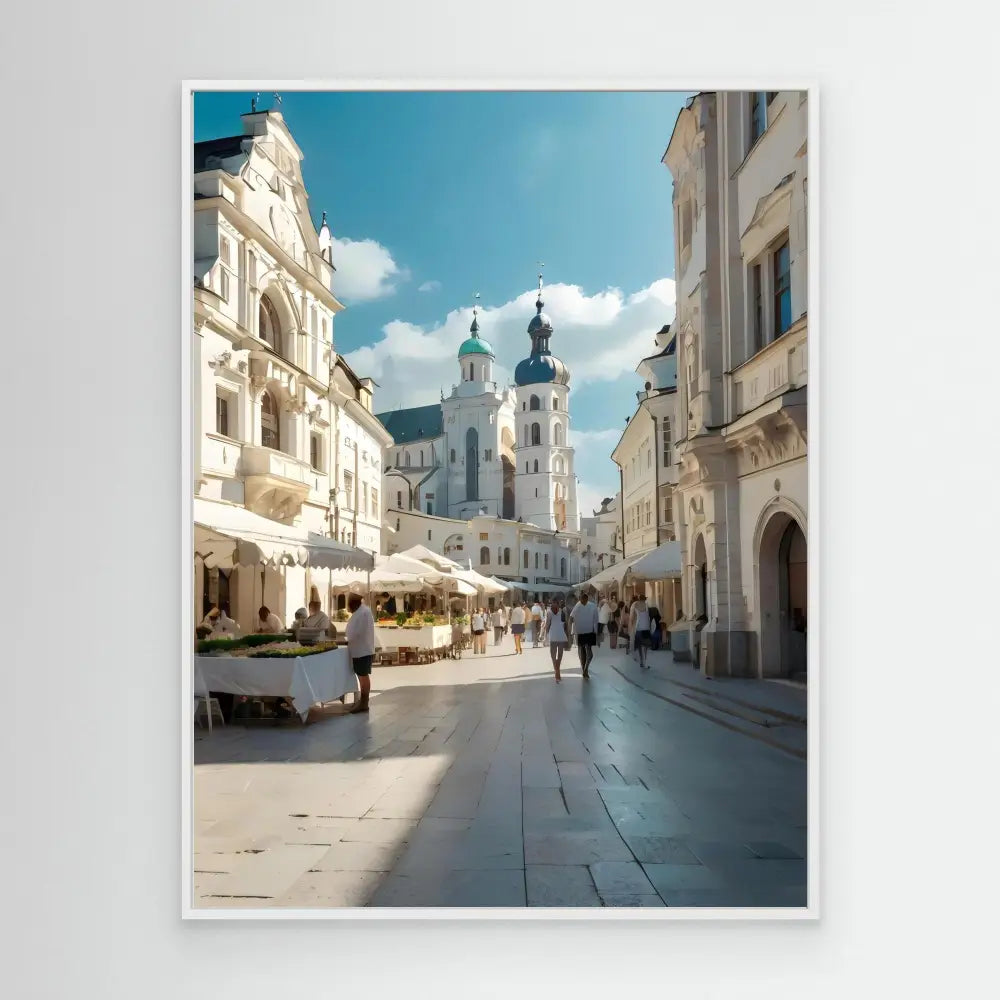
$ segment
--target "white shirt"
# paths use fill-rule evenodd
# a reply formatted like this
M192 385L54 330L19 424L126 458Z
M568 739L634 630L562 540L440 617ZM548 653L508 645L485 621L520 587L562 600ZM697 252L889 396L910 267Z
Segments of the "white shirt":
M482 616L478 612L472 615L471 626L473 631L485 630L485 624Z
M523 608L519 606L512 609L510 616L510 623L513 625L523 625L525 622L525 612Z
M611 608L608 602L604 601L600 606L598 614L598 620L601 624L606 625L610 622L611 614Z
M281 621L275 613L271 612L264 622L258 617L256 624L256 631L259 633L276 634L284 631Z
M505 617L503 611L498 609L492 614L492 622L494 627L503 627L505 624Z
M551 608L546 611L545 622L547 634L550 642L563 642L567 641L567 636L564 624L562 620L563 611L553 614Z
M329 618L324 612L320 611L315 614L311 615L304 620L303 626L307 628L324 629L329 629L331 623Z
M534 617L541 618L543 613L540 604L534 604L531 609L532 615Z
M368 606L363 603L353 614L347 623L345 630L349 654L352 659L375 654L375 627L373 614Z
M648 607L645 601L636 601L632 606L630 616L630 620L635 620L634 631L646 631L650 630L650 619L648 611Z
M213 636L235 636L239 629L236 621L230 618L224 612L220 614L213 627Z
M598 609L593 603L588 601L588 603L579 602L570 614L575 626L575 630L577 634L597 633Z

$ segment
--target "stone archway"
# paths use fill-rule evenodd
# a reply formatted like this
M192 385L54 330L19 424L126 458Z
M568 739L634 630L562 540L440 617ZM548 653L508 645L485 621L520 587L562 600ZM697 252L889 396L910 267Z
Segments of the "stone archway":
M790 505L776 504L764 511L755 537L756 603L759 620L759 650L758 675L762 677L802 677L807 671L806 637L807 621L807 543L802 521Z

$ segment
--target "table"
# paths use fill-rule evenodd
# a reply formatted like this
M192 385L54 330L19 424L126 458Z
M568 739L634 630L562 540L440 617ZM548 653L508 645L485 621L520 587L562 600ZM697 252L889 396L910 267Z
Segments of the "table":
M359 688L346 646L303 657L266 657L194 656L194 691L208 697L210 691L260 697L280 697L289 701L304 722L312 705L329 703Z

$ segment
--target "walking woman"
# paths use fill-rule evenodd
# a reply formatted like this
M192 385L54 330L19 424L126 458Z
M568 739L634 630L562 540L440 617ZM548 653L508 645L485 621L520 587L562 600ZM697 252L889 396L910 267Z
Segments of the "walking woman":
M515 605L510 612L510 629L514 639L515 651L518 655L523 654L522 641L525 630L525 621L526 613L523 605Z
M550 607L545 613L545 626L549 644L550 654L557 684L561 682L560 670L563 654L568 644L565 612L560 611L558 599L553 599Z
M474 654L485 653L485 617L480 609L475 609L471 619L471 627L473 635Z
M648 650L651 644L651 620L648 606L643 592L639 591L631 607L629 618L630 622L630 630L641 669L648 669L647 658Z
M628 653L629 647L629 613L624 602L619 600L617 606L615 613L615 618L618 628L618 643L624 643L624 650Z

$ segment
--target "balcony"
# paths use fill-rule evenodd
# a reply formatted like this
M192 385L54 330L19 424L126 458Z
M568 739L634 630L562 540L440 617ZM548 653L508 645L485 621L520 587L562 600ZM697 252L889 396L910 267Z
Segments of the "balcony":
M247 507L266 516L279 520L288 520L298 515L303 502L312 491L322 495L322 486L326 476L311 468L309 464L288 454L261 446L243 445L240 470L245 482L245 502Z
M807 318L802 317L783 335L734 370L732 374L733 394L733 421L771 399L807 385Z

